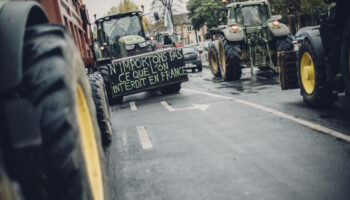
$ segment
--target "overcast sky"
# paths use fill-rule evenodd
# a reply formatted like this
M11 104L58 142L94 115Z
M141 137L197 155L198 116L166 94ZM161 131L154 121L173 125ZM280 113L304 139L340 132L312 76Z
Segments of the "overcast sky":
M90 15L91 23L95 22L94 21L93 17L93 13L96 12L97 16L97 18L103 17L110 9L113 6L118 6L121 1L122 0L83 0L83 3L86 4ZM151 7L152 0L130 0L133 2L137 5L139 6L142 4L146 5L145 6L145 12L149 12ZM186 8L184 7L187 5L183 5L183 7L181 10L184 12L186 12ZM184 2L187 2L189 0L184 0Z

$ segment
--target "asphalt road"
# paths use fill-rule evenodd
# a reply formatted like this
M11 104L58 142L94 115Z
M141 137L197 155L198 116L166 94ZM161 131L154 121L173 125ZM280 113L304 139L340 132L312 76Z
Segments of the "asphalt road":
M213 79L209 70L205 68L202 73L190 74L190 81L182 85L183 89L179 94L164 96L157 92L142 93L126 97L123 104L112 107L112 119L114 135L112 143L106 150L108 177L110 181L110 190L113 200L222 200L226 199L263 200L331 200L350 199L350 111L350 101L342 96L334 107L320 110L308 108L303 104L298 90L281 91L278 84L278 78L270 73L257 70L254 76L250 75L249 70L245 70L242 80L237 82L223 82L219 79Z

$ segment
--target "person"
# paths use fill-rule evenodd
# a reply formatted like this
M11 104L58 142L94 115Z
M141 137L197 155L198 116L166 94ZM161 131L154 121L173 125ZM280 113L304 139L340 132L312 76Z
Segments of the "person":
M173 43L171 39L167 34L164 38L164 45L173 45L171 44Z

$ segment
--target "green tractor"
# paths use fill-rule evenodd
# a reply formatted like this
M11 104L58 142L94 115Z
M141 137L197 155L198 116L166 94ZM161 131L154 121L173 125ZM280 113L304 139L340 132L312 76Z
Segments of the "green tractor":
M251 68L252 74L255 66L263 70L270 69L277 73L278 72L277 61L277 53L280 51L290 51L294 49L293 41L288 28L285 24L278 22L278 17L272 16L269 4L267 0L257 0L253 1L235 2L227 5L228 17L228 24L209 30L216 40L208 53L209 64L212 69L212 73L217 77L222 77L225 81L240 80L242 72L242 64L245 64Z
M348 10L350 3L348 0L329 0L325 2L330 3L328 12L321 16L321 21L319 26L310 27L306 27L300 30L296 37L300 44L298 55L294 65L289 65L287 60L281 58L281 72L280 74L281 86L283 90L300 88L300 93L305 103L310 106L315 107L323 107L332 105L337 99L339 93L350 92L350 14Z
M141 21L144 15L141 11L133 11L105 17L96 20L97 34L97 43L95 47L97 58L98 67L105 81L109 102L113 104L122 102L124 96L136 93L159 88L163 94L169 94L178 92L181 88L181 83L189 80L184 69L185 65L184 61L184 57L181 49L173 48L168 48L156 51L151 39L146 36L146 32ZM159 18L158 13L153 13L157 21Z

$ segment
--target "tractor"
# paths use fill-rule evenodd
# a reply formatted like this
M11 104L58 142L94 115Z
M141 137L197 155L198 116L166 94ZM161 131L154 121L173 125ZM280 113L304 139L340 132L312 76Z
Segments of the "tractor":
M142 19L145 15L140 11L133 11L105 17L96 20L97 35L96 42L97 40L96 51L98 68L104 79L106 86L109 102L116 104L121 103L124 96L133 94L149 90L160 89L163 94L170 94L178 92L181 88L181 82L189 81L184 69L185 65L183 53L181 49L172 47L159 50L155 50L151 39L146 36L146 31L142 23ZM158 13L154 13L155 20L159 19Z
M208 53L208 59L214 76L221 77L226 81L239 80L241 77L243 63L251 69L252 74L255 66L263 70L270 69L277 73L278 72L277 63L277 53L281 51L289 51L294 49L293 41L290 35L289 29L286 25L279 22L279 18L271 15L270 7L267 0L255 0L251 1L235 2L227 5L228 18L227 19L227 25L217 27L210 30L211 35L213 35L215 40L211 48Z
M313 27L303 29L300 34L302 40L297 57L293 65L284 64L289 61L281 58L281 63L283 73L280 73L281 86L283 90L300 88L300 93L303 98L304 103L312 107L323 107L332 105L337 99L339 94L345 92L348 94L350 90L350 14L348 10L350 3L346 0L329 0L329 11L321 16L320 25Z

